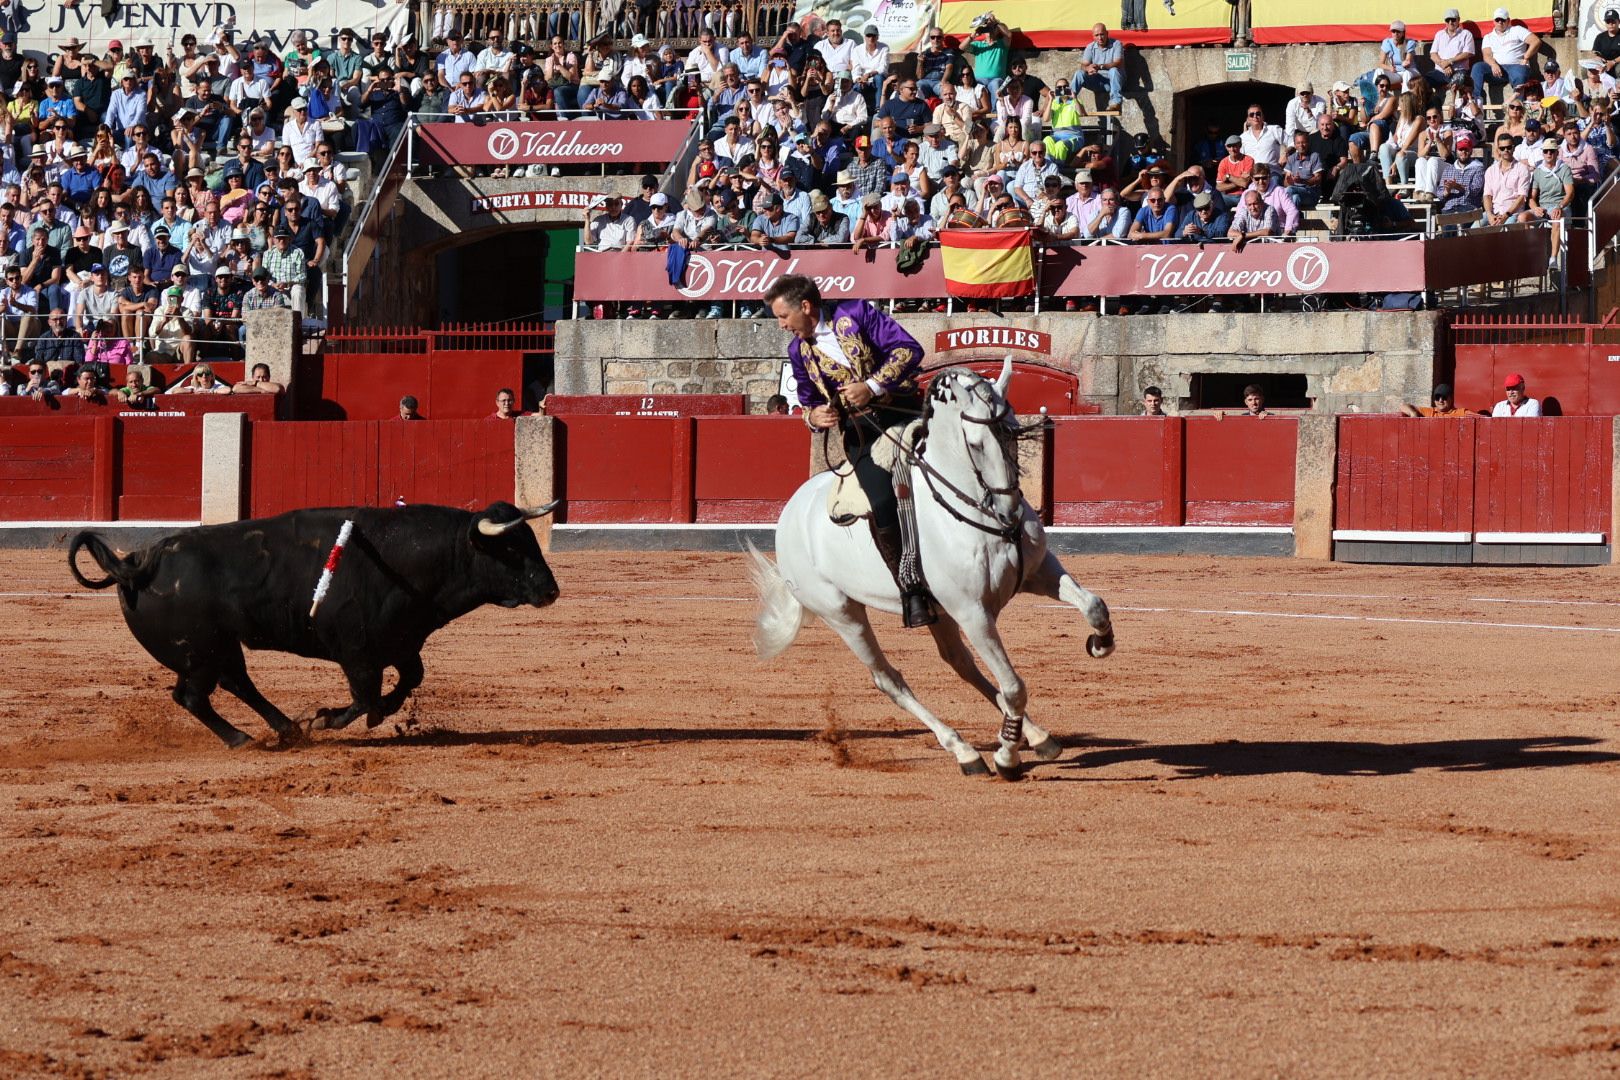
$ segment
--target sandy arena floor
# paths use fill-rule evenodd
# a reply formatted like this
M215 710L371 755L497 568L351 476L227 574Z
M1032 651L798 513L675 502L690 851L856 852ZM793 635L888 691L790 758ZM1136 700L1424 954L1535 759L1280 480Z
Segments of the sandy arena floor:
M1019 785L962 778L948 754L874 690L844 646L817 624L772 665L756 662L747 641L752 607L736 556L570 554L553 560L564 598L550 610L476 612L429 642L426 683L397 726L320 735L306 748L229 751L169 701L167 678L127 634L114 598L74 587L59 554L10 555L0 610L0 898L0 1075L236 1076L1317 1075L1587 1075L1620 1069L1620 742L1616 735L1620 576L1600 571L1384 569L1213 559L1069 559L1070 569L1114 606L1120 651L1104 662L1083 657L1084 627L1074 612L1021 598L1002 626L1032 690L1032 713L1070 747ZM999 718L937 661L926 633L881 632L924 700L987 749ZM249 664L266 694L293 714L347 700L336 668L260 653ZM258 736L261 723L221 692L221 711Z

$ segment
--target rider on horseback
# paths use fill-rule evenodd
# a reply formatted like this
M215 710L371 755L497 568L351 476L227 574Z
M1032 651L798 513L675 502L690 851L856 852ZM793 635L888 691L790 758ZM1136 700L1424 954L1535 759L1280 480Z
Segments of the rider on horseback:
M826 305L815 282L804 275L785 275L772 285L763 297L782 328L794 333L788 349L799 400L811 429L841 431L847 459L871 505L873 537L878 550L900 588L903 623L908 628L932 624L936 618L917 554L915 518L911 514L908 467L902 457L893 476L873 459L872 452L888 430L902 426L923 413L916 375L922 359L922 346L897 323L869 302L854 299Z

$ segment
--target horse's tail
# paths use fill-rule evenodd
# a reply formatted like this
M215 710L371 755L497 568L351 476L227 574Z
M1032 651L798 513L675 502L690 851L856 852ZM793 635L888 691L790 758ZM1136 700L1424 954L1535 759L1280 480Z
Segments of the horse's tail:
M68 547L68 560L72 575L82 586L93 589L104 589L116 584L127 586L137 586L142 583L136 580L140 573L140 568L132 557L119 555L98 533L82 531L73 536ZM93 559L109 576L92 581L82 573L78 565L78 554L83 549L88 549Z
M748 541L749 576L760 598L753 640L758 656L762 659L771 659L789 647L795 640L804 622L804 609L789 587L776 565Z

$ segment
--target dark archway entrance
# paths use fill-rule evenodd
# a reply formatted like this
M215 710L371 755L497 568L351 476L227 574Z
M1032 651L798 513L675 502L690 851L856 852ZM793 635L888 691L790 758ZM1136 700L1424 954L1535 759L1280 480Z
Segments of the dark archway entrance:
M1210 125L1215 125L1221 140L1239 132L1245 121L1248 106L1257 103L1264 109L1267 123L1283 126L1285 109L1296 88L1255 81L1216 84L1178 93L1175 98L1175 143L1171 149L1177 160L1187 165L1197 163L1192 154L1193 148L1210 133ZM1325 97L1327 87L1317 87L1315 92Z
M578 229L527 229L500 230L468 243L449 248L436 255L438 325L473 322L552 321L567 316L574 270L574 255L580 236Z

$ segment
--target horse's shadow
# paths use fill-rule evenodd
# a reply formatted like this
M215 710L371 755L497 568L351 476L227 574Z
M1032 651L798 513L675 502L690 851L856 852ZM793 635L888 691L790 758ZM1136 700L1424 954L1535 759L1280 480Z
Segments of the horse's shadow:
M1545 736L1520 738L1448 740L1392 743L1326 740L1246 742L1237 740L1199 743L1119 746L1088 750L1055 763L1058 770L1082 775L1057 776L1052 779L1106 781L1110 777L1084 774L1111 765L1139 761L1155 762L1177 770L1174 776L1152 779L1195 779L1222 776L1251 776L1299 773L1327 776L1398 776L1426 770L1465 772L1578 766L1620 761L1620 752L1574 748L1595 746L1607 740L1581 736Z
M525 729L469 732L443 728L404 731L391 737L352 737L322 741L334 744L368 748L417 747L577 745L649 743L758 742L802 742L827 734L819 729L744 727L723 728L681 727L581 728ZM838 729L836 739L899 739L916 737L914 730Z

